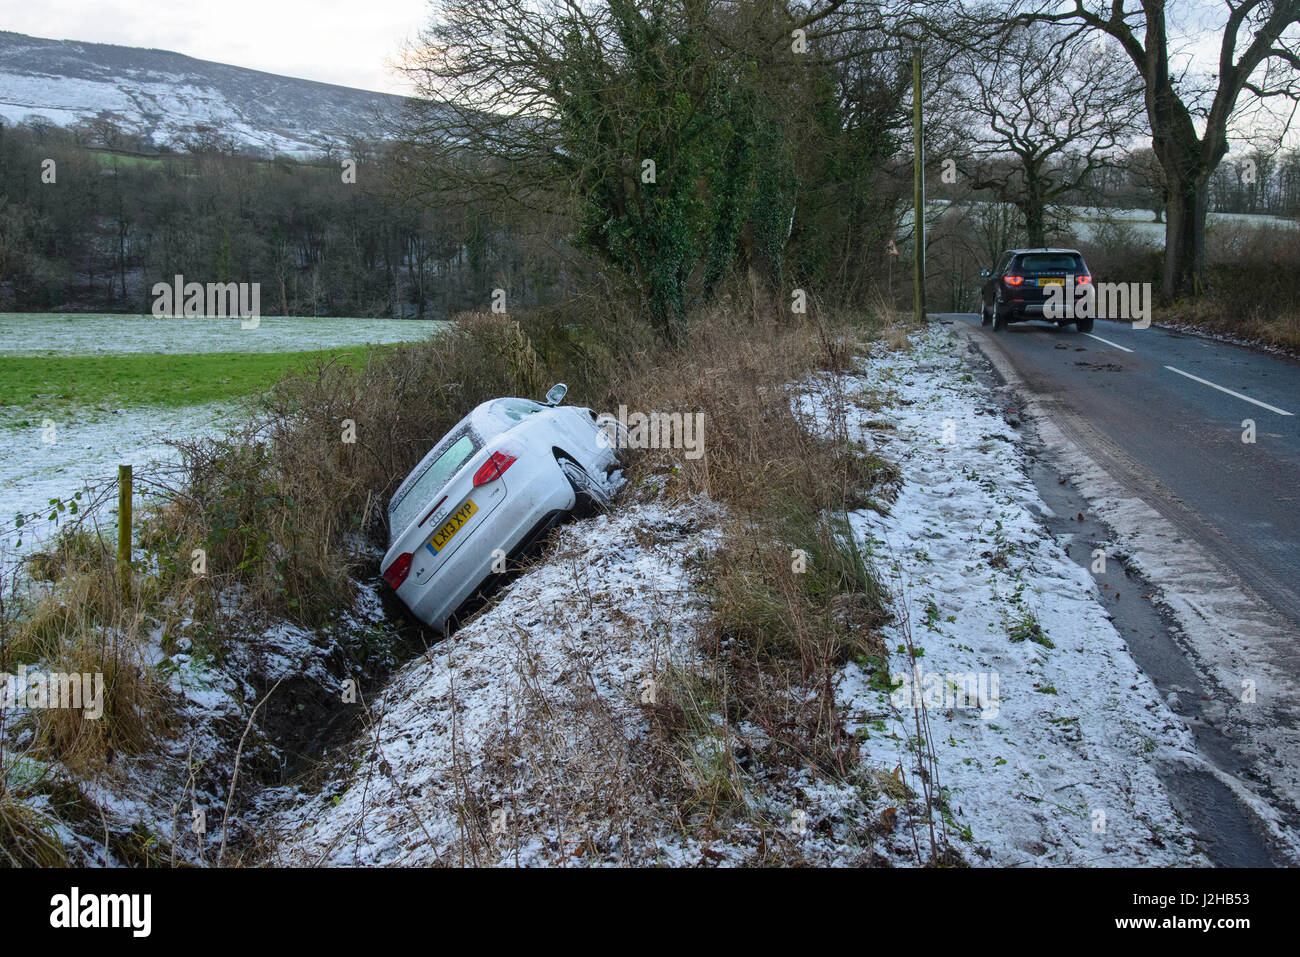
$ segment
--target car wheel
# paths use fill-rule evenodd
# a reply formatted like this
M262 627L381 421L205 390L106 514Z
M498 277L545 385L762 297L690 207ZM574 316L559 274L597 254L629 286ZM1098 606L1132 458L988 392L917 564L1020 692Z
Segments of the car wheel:
M1094 327L1094 319L1090 317L1090 318L1076 320L1076 328L1079 333L1090 333Z
M987 327L993 322L993 319L990 307L981 302L980 319L981 317L981 325Z
M609 508L611 498L605 488L591 478L577 462L568 456L557 454L557 461L573 489L577 500L576 506L586 505L588 509L604 510Z
M1001 331L1005 329L1008 324L1008 317L1006 313L998 309L994 305L993 312L993 327L994 331Z

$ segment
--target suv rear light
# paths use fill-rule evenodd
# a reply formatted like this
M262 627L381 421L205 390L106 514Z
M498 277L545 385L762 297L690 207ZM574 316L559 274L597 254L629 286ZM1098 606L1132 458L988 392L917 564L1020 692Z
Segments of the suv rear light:
M1091 282L1092 277L1089 275L1079 275L1075 277L1075 281L1077 285L1083 285Z
M473 478L473 486L478 487L499 478L518 458L501 450L493 453L487 461L478 469Z
M1009 285L1014 286L1020 286L1024 281L1024 277L1016 275L1009 275L1004 277L1004 281Z
M413 557L412 553L401 553L383 573L383 577L390 587L396 590L403 584L409 574Z

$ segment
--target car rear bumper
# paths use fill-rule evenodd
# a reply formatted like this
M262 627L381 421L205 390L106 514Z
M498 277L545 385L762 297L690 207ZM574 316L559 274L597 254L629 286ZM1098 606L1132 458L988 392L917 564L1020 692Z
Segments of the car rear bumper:
M1003 308L1003 315L1006 322L1018 322L1039 319L1054 322L1072 322L1070 318L1057 319L1045 314L1045 304L1041 302L1019 302L1006 304Z
M1045 303L1041 301L1025 300L1013 300L1007 304L1008 315L1022 318L1039 318L1043 316Z

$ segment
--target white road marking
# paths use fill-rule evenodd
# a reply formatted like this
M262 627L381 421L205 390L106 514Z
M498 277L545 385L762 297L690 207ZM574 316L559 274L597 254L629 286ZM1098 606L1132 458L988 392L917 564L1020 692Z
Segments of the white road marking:
M1127 353L1132 353L1134 350L1118 344L1091 333L1084 333L1088 336L1104 343Z
M1293 416L1294 414L1226 388L1207 380L1183 371L1172 366L1165 365L1166 369L1227 394L1251 403L1283 416Z

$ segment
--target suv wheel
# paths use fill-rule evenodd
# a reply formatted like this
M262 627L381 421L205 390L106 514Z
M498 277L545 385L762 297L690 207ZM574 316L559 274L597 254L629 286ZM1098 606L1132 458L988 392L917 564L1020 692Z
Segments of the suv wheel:
M993 328L995 332L1004 330L1008 324L1008 317L1006 313L994 306L993 311Z
M1090 317L1088 318L1080 319L1076 320L1076 328L1079 333L1090 333L1094 327L1094 319Z

